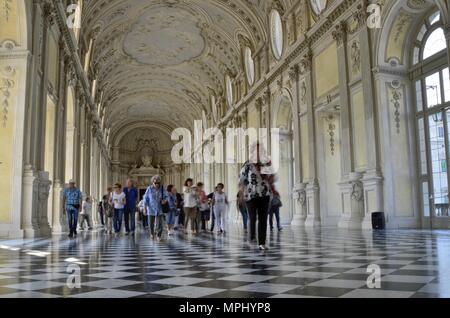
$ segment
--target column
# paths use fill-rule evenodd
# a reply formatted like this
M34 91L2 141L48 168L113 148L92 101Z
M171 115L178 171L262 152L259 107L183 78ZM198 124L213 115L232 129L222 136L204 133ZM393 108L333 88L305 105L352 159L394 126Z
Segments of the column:
M332 34L336 42L337 47L339 74L340 114L341 136L341 178L340 187L343 209L341 218L337 227L346 228L361 228L362 214L363 213L358 204L354 204L353 188L357 186L362 186L360 181L362 174L354 173L355 165L353 142L353 133L351 123L352 114L350 97L348 68L347 49L347 27L346 22L341 22L335 28Z
M52 234L59 234L63 233L62 218L63 205L62 194L64 186L65 168L65 161L62 159L65 158L65 146L66 142L65 133L65 128L66 118L65 114L67 102L66 98L67 94L66 90L67 84L66 79L66 71L65 67L66 57L63 40L60 40L59 61L59 90L58 94L59 98L58 100L55 130L56 134L55 153L56 155L54 163L54 177L52 191L53 200L52 219Z
M293 149L295 160L293 164L295 165L294 187L293 191L294 195L294 215L291 224L294 225L304 226L305 224L307 214L306 207L306 184L302 183L301 147L300 130L300 104L299 81L299 68L298 64L296 64L290 68L289 73L291 87L293 96L293 124L294 128L293 135Z
M359 14L355 14L355 18L358 22L359 30L358 38L360 45L361 67L361 73L365 110L366 137L367 169L362 179L363 187L363 218L362 229L372 229L372 212L382 212L384 207L383 188L383 179L380 166L380 151L378 142L379 138L377 131L377 127L378 123L376 118L375 91L372 69L372 54L369 30L366 23L367 22L365 8L361 8Z
M312 68L312 55L309 51L302 59L300 62L300 71L306 86L305 100L307 112L306 111L308 130L308 136L307 140L308 144L303 146L308 148L309 154L309 176L306 188L306 199L307 215L305 223L305 226L310 227L320 227L321 223L320 210L320 190L317 173L316 152L316 133L314 107L314 98Z

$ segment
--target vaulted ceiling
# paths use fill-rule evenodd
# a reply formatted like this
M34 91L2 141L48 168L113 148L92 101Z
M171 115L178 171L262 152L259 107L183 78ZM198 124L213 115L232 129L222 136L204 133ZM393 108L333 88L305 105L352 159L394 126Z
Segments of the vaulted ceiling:
M172 127L192 127L194 119L201 119L203 110L209 113L211 91L220 96L223 92L225 74L237 75L242 69L239 37L244 36L256 50L267 42L267 10L275 2L279 5L289 6L291 1L251 0L85 0L82 23L83 33L88 41L91 37L95 38L95 48L93 54L93 66L97 73L98 84L102 94L102 102L106 107L106 123L110 127L141 121L161 122Z

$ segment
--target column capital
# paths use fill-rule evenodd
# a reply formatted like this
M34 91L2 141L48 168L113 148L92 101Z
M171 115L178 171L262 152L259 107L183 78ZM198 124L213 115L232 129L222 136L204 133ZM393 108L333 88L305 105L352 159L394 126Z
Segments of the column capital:
M366 7L361 4L360 3L357 7L356 11L353 14L353 20L357 23L357 27L355 31L360 29L367 25L368 13Z
M347 39L347 26L346 22L342 21L335 26L335 30L332 33L333 38L337 43L338 46L344 45Z
M289 76L291 82L295 82L299 80L300 68L298 64L293 64L295 65L291 66L288 72Z
M301 58L299 66L300 74L304 74L311 71L312 63L312 59L313 55L311 51L309 51Z

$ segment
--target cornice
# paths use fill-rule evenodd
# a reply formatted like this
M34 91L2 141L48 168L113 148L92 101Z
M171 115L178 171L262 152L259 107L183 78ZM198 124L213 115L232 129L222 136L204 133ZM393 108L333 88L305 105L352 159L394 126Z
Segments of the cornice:
M356 3L360 3L362 0L345 0L333 10L329 14L326 19L323 20L319 26L315 27L315 31L311 34L300 39L293 47L290 52L286 53L286 57L279 62L275 67L258 82L254 84L254 88L239 102L236 104L235 108L239 110L246 107L262 93L268 85L269 85L274 81L284 72L294 66L296 60L300 57L307 57L310 53L310 48L333 30L333 26L346 11ZM233 117L227 114L222 123L225 124Z

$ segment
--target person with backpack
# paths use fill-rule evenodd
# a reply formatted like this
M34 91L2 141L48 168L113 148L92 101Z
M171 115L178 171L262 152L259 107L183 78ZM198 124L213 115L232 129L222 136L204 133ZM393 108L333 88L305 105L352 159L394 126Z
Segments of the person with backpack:
M270 202L272 194L272 186L275 182L276 176L270 159L267 155L263 146L259 143L256 143L251 146L250 159L243 166L239 175L239 188L243 193L250 219L250 241L256 241L256 234L258 233L258 241L259 249L263 251L268 249L266 245L267 233L267 222ZM255 231L258 223L258 232Z
M165 214L169 212L168 207L169 195L162 185L160 176L157 175L152 178L152 185L148 187L148 188L144 196L145 205L149 215L149 222L151 238L153 241L156 237L158 241L161 241L163 234L165 226Z
M269 217L270 231L274 231L273 220L273 216L275 215L278 231L282 232L282 227L280 221L280 209L282 205L281 197L279 193L275 188L275 186L272 186L272 192L273 196L270 205L269 213Z

